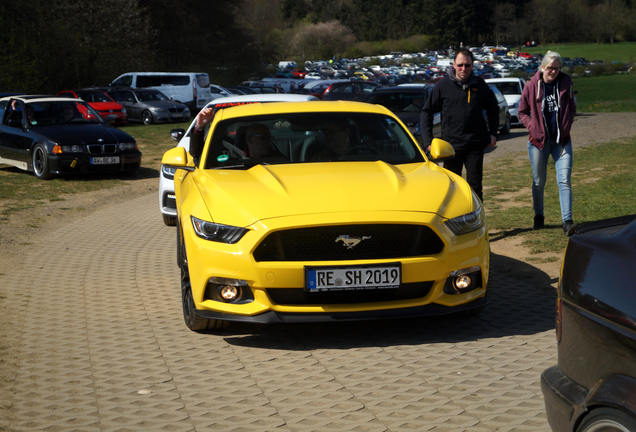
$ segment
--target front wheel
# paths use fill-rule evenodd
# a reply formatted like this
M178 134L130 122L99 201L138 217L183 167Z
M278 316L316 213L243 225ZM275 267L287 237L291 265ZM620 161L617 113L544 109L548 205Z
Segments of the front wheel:
M41 144L37 144L33 149L32 158L33 170L35 177L44 180L50 179L51 175L49 167L48 154L45 147Z
M625 412L612 408L601 408L593 409L588 415L587 414L576 430L578 432L631 432L636 431L636 420Z
M202 317L197 314L193 299L191 286L190 282L188 265L184 242L180 231L180 227L177 227L177 259L179 264L181 275L181 283L182 303L184 322L189 329L196 332L202 332L206 330L222 329L228 327L228 322L214 319L209 319Z
M144 110L142 113L141 119L143 124L145 125L149 125L153 123L153 117L150 111L148 110Z

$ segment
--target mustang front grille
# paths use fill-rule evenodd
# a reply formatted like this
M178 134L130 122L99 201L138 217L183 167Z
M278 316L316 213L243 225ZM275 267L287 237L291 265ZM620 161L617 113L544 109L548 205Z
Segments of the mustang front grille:
M271 233L256 248L253 255L256 261L326 261L374 259L390 259L432 255L440 253L444 246L442 241L428 226L401 224L359 224L361 225L328 226L283 230Z
M399 288L394 289L356 290L342 290L310 293L302 288L283 288L267 289L266 291L273 303L280 305L309 305L332 304L345 304L375 302L382 302L396 300L405 300L425 297L429 292L433 284L432 280L426 282L422 282L402 284Z

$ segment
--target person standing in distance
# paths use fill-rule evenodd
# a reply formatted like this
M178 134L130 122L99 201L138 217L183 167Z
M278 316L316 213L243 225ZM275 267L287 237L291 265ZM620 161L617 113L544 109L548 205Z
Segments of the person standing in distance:
M546 170L550 154L555 162L556 179L559 191L560 206L564 233L569 235L573 229L571 184L572 152L570 133L576 111L572 79L561 70L561 57L557 52L547 51L542 60L540 69L524 87L519 106L519 115L520 119L529 132L528 152L532 170L532 191L534 214L534 229L544 228L544 189L546 181Z
M447 74L432 89L421 115L422 138L424 145L429 146L433 138L433 115L441 111L441 139L450 142L455 151L455 157L444 162L444 167L460 176L465 165L467 181L479 198L483 201L482 184L484 149L493 150L496 145L496 132L498 128L498 103L493 93L483 79L473 75L473 53L465 48L461 48L456 51L453 63Z

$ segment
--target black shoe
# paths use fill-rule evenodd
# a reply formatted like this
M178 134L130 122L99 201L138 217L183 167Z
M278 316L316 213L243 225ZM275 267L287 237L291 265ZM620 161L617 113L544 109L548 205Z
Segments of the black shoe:
M542 215L536 215L535 214L534 219L533 229L540 229L544 228L544 216Z
M574 223L572 220L568 220L563 223L563 231L566 236L569 236L573 234L575 230L574 229Z

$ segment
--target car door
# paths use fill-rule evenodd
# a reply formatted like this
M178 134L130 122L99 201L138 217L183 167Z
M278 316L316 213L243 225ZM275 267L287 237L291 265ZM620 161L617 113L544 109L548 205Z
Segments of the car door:
M141 111L137 105L135 96L133 92L128 90L117 90L115 91L111 91L110 94L116 101L124 106L128 115L128 120L135 120L139 121L141 118Z
M0 162L12 165L24 170L28 170L28 160L30 155L30 151L34 139L29 130L25 127L26 123L25 118L25 107L23 102L16 100L10 100L3 111L2 123L0 126Z

